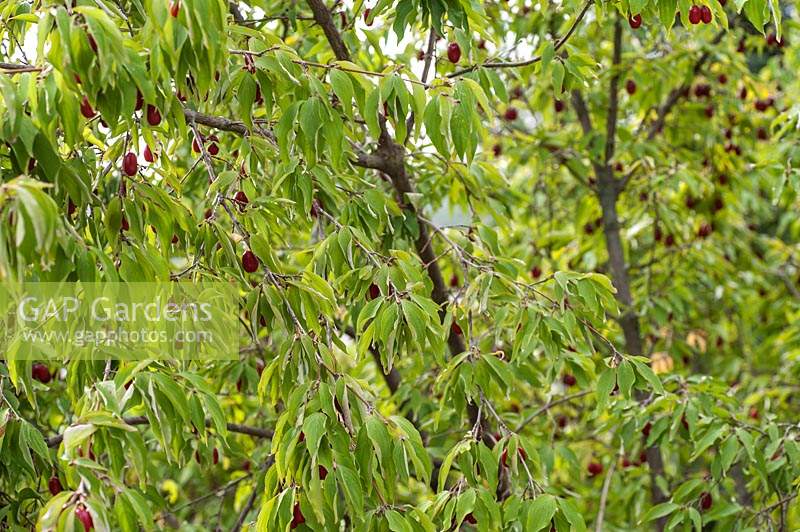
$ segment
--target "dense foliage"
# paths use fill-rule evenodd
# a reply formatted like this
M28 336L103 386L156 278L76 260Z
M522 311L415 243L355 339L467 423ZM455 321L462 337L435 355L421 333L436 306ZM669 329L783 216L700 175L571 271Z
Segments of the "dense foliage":
M625 530L644 529L787 530L799 527L800 433L798 406L800 285L797 146L800 52L795 6L771 0L650 0L534 2L530 0L226 1L222 0L0 1L0 281L234 281L241 290L241 358L231 362L27 360L11 345L0 365L0 529L219 530Z

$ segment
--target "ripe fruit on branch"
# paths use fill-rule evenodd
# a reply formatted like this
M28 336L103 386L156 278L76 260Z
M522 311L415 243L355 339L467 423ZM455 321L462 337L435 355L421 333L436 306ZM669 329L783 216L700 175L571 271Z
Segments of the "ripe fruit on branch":
M192 142L192 150L196 153L200 153L201 151L201 147L197 137L195 137Z
M461 56L461 50L459 44L455 42L451 42L448 46L447 51L447 56L451 63L459 63Z
M180 3L178 0L174 0L174 1L170 3L169 10L170 14L173 18L177 18L179 14L180 8Z
M501 455L501 462L504 467L509 467L508 458L508 448L505 448ZM527 455L524 449L518 446L517 452L518 456L523 460L527 459Z
M704 24L708 24L711 23L713 18L712 13L709 7L705 5L700 8L701 15L701 19Z
M718 82L723 85L727 83L728 79L726 75L724 74L720 74L718 77Z
M541 268L537 265L533 266L530 272L530 274L533 279L537 279L541 276L542 272Z
M55 496L63 490L60 480L57 475L54 474L48 481L48 488L51 494L51 495Z
M454 334L459 336L463 334L463 332L459 324L454 321L451 325L451 332Z
M251 250L246 250L242 256L241 260L243 268L247 273L253 273L258 270L259 266L259 260L256 256Z
M563 112L565 108L565 103L561 100L557 99L555 100L554 101L554 108L556 113L560 113Z
M587 470L590 477L596 476L602 473L604 467L599 462L593 461L588 464Z
M367 7L364 11L363 15L363 19L367 26L371 26L373 22L369 20L370 12L371 14L371 9Z
M80 109L81 113L85 118L90 119L94 117L96 113L91 106L86 96L84 96L82 100L80 105Z
M700 23L702 17L701 12L700 6L692 5L689 11L688 18L691 24L696 25Z
M379 287L375 284L374 283L370 285L368 292L368 300L372 300L380 296L380 291Z
M464 521L465 522L471 524L477 524L477 520L474 516L472 512L470 512L465 516Z
M124 232L129 230L129 223L126 217L124 215L121 220L121 231L123 231Z
M635 15L629 16L628 19L629 24L632 29L638 29L642 24L642 19L641 14L637 14Z
M714 114L714 108L712 104L710 104L705 108L704 112L707 118L712 118Z
M216 135L212 135L208 138L211 143L207 150L210 155L215 156L219 153L219 148L217 143L219 139Z
M138 165L136 155L132 152L128 152L123 158L123 170L127 176L135 176L138 169Z
M239 205L239 208L243 210L245 206L249 203L249 199L244 191L241 190L236 193L234 197L234 201Z
M146 145L143 155L145 161L149 163L153 163L155 160L155 156L148 145Z
M760 140L767 140L769 137L767 130L763 127L759 127L757 130L757 138Z
M625 86L626 92L630 95L631 95L635 94L637 87L637 86L634 80L630 79L629 78L626 82Z
M293 529L297 528L301 524L306 523L300 507L300 503L295 503L293 510L293 516L292 520L290 524L290 528Z
M45 384L49 383L52 377L50 372L47 366L43 364L39 363L34 363L32 366L32 378L41 382Z
M514 107L508 107L505 112L504 114L504 118L509 121L513 121L517 119L518 117L518 112L516 108Z
M328 474L328 471L324 466L320 465L318 467L318 471L320 480L325 480Z
M146 113L147 117L147 121L150 126L158 126L161 121L161 116L159 110L155 106L148 104Z
M89 511L83 504L79 504L75 509L75 515L78 520L82 523L86 532L88 532L93 529L93 522L92 517Z
M712 495L708 492L703 492L700 496L700 506L703 511L709 510L713 504L713 500Z
M567 373L562 376L562 382L565 386L569 387L574 386L577 382L577 381L574 375Z
M217 447L213 448L212 457L212 461L214 465L218 464L219 460L219 452L217 448L215 448Z

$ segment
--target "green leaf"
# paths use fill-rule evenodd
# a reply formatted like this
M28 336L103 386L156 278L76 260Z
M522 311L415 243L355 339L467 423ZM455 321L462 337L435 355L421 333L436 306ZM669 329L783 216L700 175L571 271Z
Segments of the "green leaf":
M542 494L535 499L532 503L528 505L525 531L537 532L550 525L550 522L555 514L557 508L555 496L547 494Z

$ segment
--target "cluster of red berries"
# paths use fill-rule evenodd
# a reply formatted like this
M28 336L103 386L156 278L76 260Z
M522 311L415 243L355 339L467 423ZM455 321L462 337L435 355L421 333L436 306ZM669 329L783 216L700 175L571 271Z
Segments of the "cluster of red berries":
M701 22L705 24L709 24L713 19L712 13L709 7L705 5L702 6L694 5L690 8L688 17L691 24L696 25Z

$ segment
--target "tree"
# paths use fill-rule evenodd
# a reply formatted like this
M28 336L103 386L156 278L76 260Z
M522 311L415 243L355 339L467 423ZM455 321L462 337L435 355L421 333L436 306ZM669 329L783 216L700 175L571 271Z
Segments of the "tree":
M0 123L0 278L5 282L235 282L240 293L240 357L232 361L27 360L6 344L0 371L0 521L7 529L212 529L540 530L631 529L794 529L800 522L796 502L800 465L797 412L799 269L797 258L796 58L794 7L764 0L611 2L572 1L548 5L514 1L234 2L217 1L3 3Z

